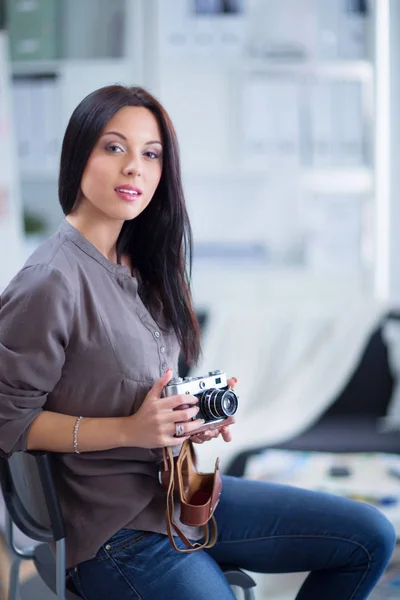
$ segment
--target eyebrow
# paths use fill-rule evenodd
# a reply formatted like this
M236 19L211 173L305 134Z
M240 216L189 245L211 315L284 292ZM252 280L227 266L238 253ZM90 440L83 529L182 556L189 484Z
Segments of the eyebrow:
M106 136L107 135L115 135L121 138L126 141L127 141L127 138L122 134L118 132L114 131L108 131L110 132L105 132L102 137ZM151 144L158 144L162 145L162 142L159 140L153 140L145 143L146 145Z

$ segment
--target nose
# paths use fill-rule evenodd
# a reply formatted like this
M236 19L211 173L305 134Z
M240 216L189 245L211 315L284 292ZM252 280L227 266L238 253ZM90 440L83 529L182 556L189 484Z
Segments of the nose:
M132 156L129 156L126 162L123 167L123 171L124 175L129 176L141 176L141 165L140 160L139 158L135 158L131 155Z

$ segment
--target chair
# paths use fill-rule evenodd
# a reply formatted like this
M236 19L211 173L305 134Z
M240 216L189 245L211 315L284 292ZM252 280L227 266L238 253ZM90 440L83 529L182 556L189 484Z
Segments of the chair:
M81 598L76 591L72 583L65 575L65 530L61 511L53 478L51 453L41 452L19 452L8 458L0 457L0 483L6 507L6 538L7 544L14 557L11 568L8 600L17 600L19 589L19 573L21 560L33 560L39 576L56 595L58 600L77 600ZM230 585L240 587L243 591L245 600L254 600L253 589L256 585L252 578L238 568L228 565L222 565L223 571ZM41 543L34 547L21 549L15 546L13 538L13 527L14 523L28 537ZM56 558L50 548L49 542L56 542Z
M382 318L381 322L370 335L358 364L352 375L329 408L319 419L303 432L278 444L257 446L242 451L233 457L226 469L226 474L240 477L244 475L249 458L269 448L300 451L314 451L338 453L353 452L373 453L378 452L400 454L400 437L398 431L379 431L379 420L386 414L393 389L394 381L388 362L388 352L382 336L382 328L387 320L400 320L400 313L390 312Z

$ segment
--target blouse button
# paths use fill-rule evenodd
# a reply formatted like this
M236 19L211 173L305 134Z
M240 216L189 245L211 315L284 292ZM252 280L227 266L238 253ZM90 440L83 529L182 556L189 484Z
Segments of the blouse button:
M165 347L163 346L161 346L160 351L162 353L166 352L165 351Z
M160 337L160 333L159 331L155 331L154 334L155 337L158 338Z
M165 363L164 361L161 366L162 366L162 369L166 369L167 365L166 361Z

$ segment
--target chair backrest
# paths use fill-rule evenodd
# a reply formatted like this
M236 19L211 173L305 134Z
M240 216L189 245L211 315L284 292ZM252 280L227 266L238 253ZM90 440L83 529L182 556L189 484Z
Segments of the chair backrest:
M380 417L385 416L392 392L394 380L389 368L387 348L382 337L382 327L387 319L399 319L399 315L395 313L389 313L371 334L366 344L356 369L349 380L344 386L334 403L326 413L325 417L350 415Z
M50 454L43 452L18 452L7 458L0 458L0 483L6 506L12 520L25 535L37 541L46 542L56 541L65 537L65 533L62 515L53 480L51 460Z

